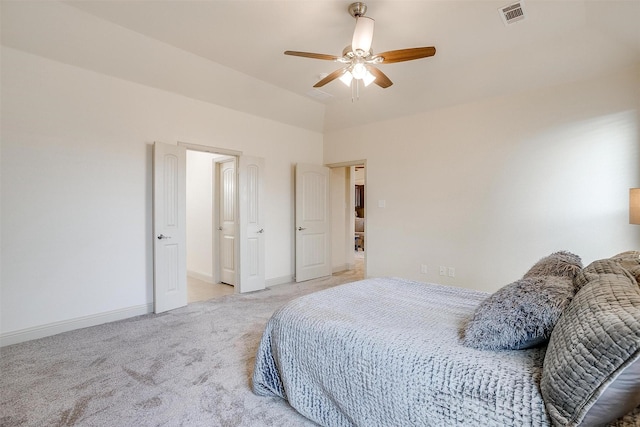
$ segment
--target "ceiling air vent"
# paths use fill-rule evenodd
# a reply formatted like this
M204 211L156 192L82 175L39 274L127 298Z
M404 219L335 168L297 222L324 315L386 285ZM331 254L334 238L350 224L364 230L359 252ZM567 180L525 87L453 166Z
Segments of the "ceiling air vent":
M509 5L502 7L498 9L500 15L505 25L509 25L522 20L525 19L524 2L520 1Z
M305 93L307 94L307 95L315 99L320 100L326 100L333 97L334 96L326 92L322 91L318 89L313 89Z

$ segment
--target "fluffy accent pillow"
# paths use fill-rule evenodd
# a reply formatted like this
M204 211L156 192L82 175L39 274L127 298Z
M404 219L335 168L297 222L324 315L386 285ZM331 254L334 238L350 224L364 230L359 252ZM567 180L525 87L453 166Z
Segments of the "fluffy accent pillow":
M565 311L553 330L544 361L541 382L541 392L551 419L556 426L604 425L622 416L640 404L640 290L634 276L613 259L596 261L583 270L576 280L582 287Z
M464 345L477 348L494 350L503 349L521 349L533 347L548 340L555 324L574 294L574 286L571 278L547 276L549 277L534 277L521 279L502 288L481 303L477 308L472 319L467 323L463 341Z
M525 275L522 279L503 287L480 304L476 309L473 317L465 326L463 345L483 349L523 349L530 348L548 341L554 326L576 292L574 281L575 275L582 270L581 257L566 251L559 251L539 260Z
M559 251L541 259L535 264L529 270L522 278L548 276L567 277L573 279L583 267L581 258L579 256L567 251Z

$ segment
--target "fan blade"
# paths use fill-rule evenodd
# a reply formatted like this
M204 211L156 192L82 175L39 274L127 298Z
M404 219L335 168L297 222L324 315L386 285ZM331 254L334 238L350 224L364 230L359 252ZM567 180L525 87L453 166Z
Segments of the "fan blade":
M392 85L393 83L382 71L375 67L371 66L368 67L369 71L377 78L373 81L375 83L382 88L386 88Z
M321 87L341 76L344 73L345 69L343 68L344 69L339 69L331 73L321 80L314 85L315 88Z
M291 51L285 51L284 54L287 55L303 57L312 58L314 59L329 60L335 61L341 58L333 55L331 55L305 52Z
M419 59L435 55L436 51L435 47L421 47L417 48L412 48L389 51L374 55L377 57L382 57L383 59L382 63L393 63L406 61Z

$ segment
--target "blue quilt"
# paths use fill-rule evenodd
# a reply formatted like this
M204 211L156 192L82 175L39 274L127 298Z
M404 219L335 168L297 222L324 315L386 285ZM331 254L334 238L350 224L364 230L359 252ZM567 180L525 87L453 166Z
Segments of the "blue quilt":
M475 426L550 426L539 388L545 349L485 351L464 347L461 343L461 334L465 323L476 307L489 294L472 290L428 284L393 278L378 278L347 284L305 296L290 302L275 313L268 323L259 347L253 378L253 391L259 395L283 397L301 414L324 426Z

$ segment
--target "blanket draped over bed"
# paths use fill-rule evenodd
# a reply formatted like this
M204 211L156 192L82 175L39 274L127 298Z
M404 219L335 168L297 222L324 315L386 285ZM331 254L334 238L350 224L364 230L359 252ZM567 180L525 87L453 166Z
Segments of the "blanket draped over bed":
M550 425L539 388L545 349L484 351L462 346L461 335L465 322L470 318L475 308L489 294L472 290L420 283L396 278L377 278L348 284L302 297L287 304L274 314L268 323L258 351L253 378L253 389L256 394L283 397L300 413L324 426L441 426L448 425L503 426Z

